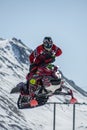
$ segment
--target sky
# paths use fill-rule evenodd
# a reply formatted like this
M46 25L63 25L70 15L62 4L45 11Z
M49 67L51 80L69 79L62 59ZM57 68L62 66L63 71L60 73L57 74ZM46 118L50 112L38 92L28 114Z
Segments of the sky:
M71 80L72 80L80 87L86 90L87 90L87 0L0 0L0 38L9 39L16 37L17 39L21 39L23 43L25 43L29 48L34 49L39 45L42 43L44 37L47 36L51 36L55 44L62 49L62 53L63 52L61 56L56 58L55 64L60 66L60 70L63 72L64 76Z

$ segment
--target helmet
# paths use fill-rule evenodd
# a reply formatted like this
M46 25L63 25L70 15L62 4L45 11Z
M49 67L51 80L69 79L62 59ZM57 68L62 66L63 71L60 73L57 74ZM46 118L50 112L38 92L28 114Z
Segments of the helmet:
M45 49L45 50L50 51L53 45L53 42L51 37L45 37L43 41L43 45Z

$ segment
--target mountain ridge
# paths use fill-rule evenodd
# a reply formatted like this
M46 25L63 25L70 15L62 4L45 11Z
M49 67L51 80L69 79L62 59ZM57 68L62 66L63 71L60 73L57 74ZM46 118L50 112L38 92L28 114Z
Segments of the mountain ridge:
M69 79L65 77L61 71L60 72L61 74L64 79L72 86L73 86L74 90L75 89L82 94L82 95L87 97L87 92L83 89L80 87L76 85L74 81Z

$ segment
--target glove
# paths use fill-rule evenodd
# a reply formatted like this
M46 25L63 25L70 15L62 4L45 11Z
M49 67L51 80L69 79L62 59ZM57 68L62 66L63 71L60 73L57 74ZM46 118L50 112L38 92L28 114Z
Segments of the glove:
M52 58L55 59L55 55L52 55Z

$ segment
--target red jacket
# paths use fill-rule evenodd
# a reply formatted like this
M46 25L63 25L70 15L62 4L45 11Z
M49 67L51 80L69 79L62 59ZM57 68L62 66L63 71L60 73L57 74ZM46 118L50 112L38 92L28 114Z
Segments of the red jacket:
M45 49L44 49L43 45L44 44L40 45L30 54L29 59L30 63L34 63L37 57L44 52L45 52ZM55 55L56 57L61 55L62 54L62 50L54 44L53 45L51 51L51 53Z

